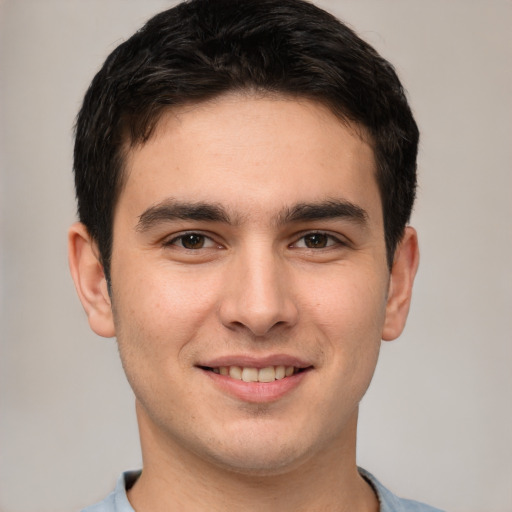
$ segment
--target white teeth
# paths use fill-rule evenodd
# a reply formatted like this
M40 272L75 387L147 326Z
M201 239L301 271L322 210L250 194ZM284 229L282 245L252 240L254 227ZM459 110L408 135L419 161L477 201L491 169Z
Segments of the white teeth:
M258 380L258 370L255 368L250 368L244 367L242 371L242 380L245 382L257 382Z
M259 370L258 375L258 381L261 382L271 382L275 380L275 375L276 373L274 367L267 367Z
M231 366L230 368L229 366L229 376L234 379L241 380L242 378L242 369L239 367L235 366Z
M271 366L260 369L251 367L228 366L224 366L217 368L212 368L212 371L217 374L228 376L236 380L241 380L245 382L258 382L267 383L282 379L293 375L296 370L294 366L288 366L280 365L278 366Z
M281 365L282 366L277 366L275 370L275 376L276 380L279 380L285 377L285 367Z

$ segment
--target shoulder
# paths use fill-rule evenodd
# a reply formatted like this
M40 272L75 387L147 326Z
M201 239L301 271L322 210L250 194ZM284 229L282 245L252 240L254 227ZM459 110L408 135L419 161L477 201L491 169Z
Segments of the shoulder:
M359 468L359 472L374 489L378 497L380 505L380 512L443 512L441 510L425 504L412 500L401 498L395 495L380 483L372 474L361 468Z
M120 476L117 482L115 490L111 493L102 501L84 509L80 512L134 512L134 510L129 503L126 492L135 482L140 475L141 471L127 471Z
M104 500L100 502L85 508L80 512L117 512L115 504L115 492L110 493Z

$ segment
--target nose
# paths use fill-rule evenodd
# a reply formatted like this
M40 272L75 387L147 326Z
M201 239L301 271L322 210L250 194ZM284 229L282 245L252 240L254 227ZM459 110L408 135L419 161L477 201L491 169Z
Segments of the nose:
M221 322L228 328L234 330L248 330L256 337L264 337L280 328L291 327L296 324L298 316L297 304L293 297L293 288L289 269L281 258L270 250L258 249L260 250L247 250L238 255L230 267L220 308Z

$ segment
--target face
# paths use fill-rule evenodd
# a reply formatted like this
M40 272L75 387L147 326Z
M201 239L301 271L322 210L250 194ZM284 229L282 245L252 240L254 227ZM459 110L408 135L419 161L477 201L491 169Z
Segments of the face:
M356 129L342 123L320 104L277 97L227 95L217 100L172 111L161 120L153 137L144 145L131 150L127 158L127 179L115 212L112 260L112 288L113 324L126 374L136 395L143 448L147 437L162 450L187 452L204 461L244 472L273 473L311 460L335 446L355 445L354 430L358 404L372 378L389 311L390 277L386 262L382 214L372 149Z

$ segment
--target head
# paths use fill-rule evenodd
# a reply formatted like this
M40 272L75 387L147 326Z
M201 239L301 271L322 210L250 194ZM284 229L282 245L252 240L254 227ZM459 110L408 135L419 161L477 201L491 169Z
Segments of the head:
M342 452L345 467L355 460L355 429L358 405L373 375L382 339L396 339L405 325L418 258L416 234L407 224L414 196L417 130L394 70L350 30L328 14L301 0L192 0L157 16L110 55L88 91L77 124L75 168L81 222L70 229L70 262L77 289L94 331L104 337L116 336L123 367L135 393L145 467L166 454L222 468L266 476L300 468L337 467Z
M230 92L252 92L312 100L325 106L343 122L358 126L361 135L372 144L376 165L376 180L381 198L388 267L391 267L396 249L410 216L415 196L418 131L399 80L391 65L349 28L331 15L309 3L301 0L191 0L157 15L109 56L88 90L77 120L74 165L79 218L97 243L106 278L109 283L115 209L126 179L125 159L131 149L145 144L151 137L161 117L172 108L204 102Z

